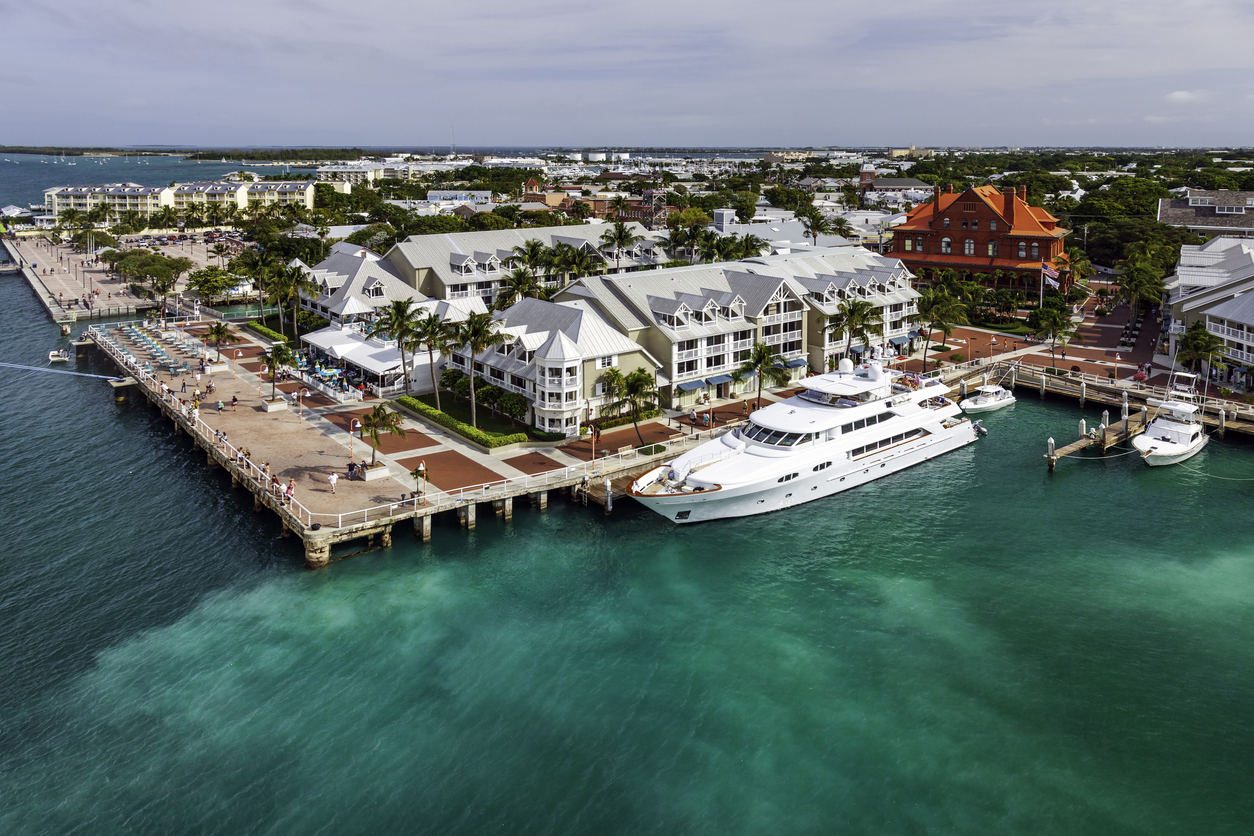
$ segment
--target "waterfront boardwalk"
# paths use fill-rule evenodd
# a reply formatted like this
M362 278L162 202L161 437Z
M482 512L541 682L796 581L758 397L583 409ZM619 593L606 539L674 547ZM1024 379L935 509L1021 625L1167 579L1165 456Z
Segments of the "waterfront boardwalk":
M240 332L241 343L223 346L221 364L215 349L200 342L206 323L183 323L162 328L137 324L89 327L86 338L106 353L135 383L117 392L143 398L158 408L205 451L208 466L227 468L234 484L252 491L256 509L269 508L280 517L285 531L304 540L307 565L315 567L328 564L335 544L361 538L387 546L394 526L409 519L418 535L429 540L433 514L452 510L465 527L475 527L477 506L485 505L500 516L512 516L514 500L521 497L545 508L551 491L585 486L594 503L604 504L606 478L616 480L613 496L621 496L623 481L725 430L740 417L729 409L708 431L679 420L656 420L640 425L647 446L641 452L636 431L629 426L604 433L595 454L588 439L486 452L446 430L406 416L404 437L382 436L377 452L348 429L380 401L370 399L340 403L297 380L274 384L261 373L260 355L266 347ZM348 480L348 463L369 461L372 455L387 468L384 477ZM289 400L286 410L267 412L264 403L273 390ZM177 369L146 370L142 365L167 356ZM181 401L190 402L198 386L206 398L195 415ZM424 491L411 474L421 461L430 476ZM284 487L294 482L294 499L290 504L274 493L274 484ZM210 370L195 379L202 355L207 355ZM333 492L328 478L333 472L340 478Z

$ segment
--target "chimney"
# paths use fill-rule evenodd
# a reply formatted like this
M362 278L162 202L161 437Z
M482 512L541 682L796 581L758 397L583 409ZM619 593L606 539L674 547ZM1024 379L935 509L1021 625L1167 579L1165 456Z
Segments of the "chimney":
M1027 186L1020 186L1018 190L1019 197L1023 202L1027 202Z
M1014 188L1005 188L1003 192L1005 200L1003 213L1008 227L1013 229L1015 221L1015 202L1016 194Z
M940 201L941 191L939 186L935 186L933 189L933 209L932 214L934 218L940 214Z
M951 194L954 192L954 188L952 183L948 183L946 189L947 194Z

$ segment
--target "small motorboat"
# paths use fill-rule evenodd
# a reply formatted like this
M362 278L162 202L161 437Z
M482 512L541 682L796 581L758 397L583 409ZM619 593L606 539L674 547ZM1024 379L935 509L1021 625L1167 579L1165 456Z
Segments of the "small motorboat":
M68 362L70 359L70 355L67 349L51 350L48 355L48 360L53 363L58 362Z
M1180 463L1199 453L1209 441L1200 417L1201 408L1196 391L1196 375L1176 371L1172 376L1166 400L1149 402L1157 407L1144 432L1133 439L1132 444L1141 454L1143 460L1150 466L1162 466Z
M966 413L976 413L989 412L1013 405L1017 400L1010 391L999 385L983 385L975 388L975 394L961 401L958 406Z

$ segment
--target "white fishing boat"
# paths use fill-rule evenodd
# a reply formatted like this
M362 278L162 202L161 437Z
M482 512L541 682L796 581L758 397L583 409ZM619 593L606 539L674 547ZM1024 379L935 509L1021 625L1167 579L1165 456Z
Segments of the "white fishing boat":
M1209 440L1201 420L1202 405L1196 393L1196 375L1175 371L1170 379L1166 401L1149 400L1149 405L1154 406L1155 411L1144 432L1132 440L1133 447L1141 452L1142 459L1150 466L1163 466L1177 464L1190 458L1202 450Z
M878 360L856 369L844 359L838 371L801 380L802 393L753 412L748 422L639 477L628 489L628 495L676 524L753 515L795 506L851 489L970 444L984 431L963 414L947 394L950 389L938 380L923 380L883 368Z
M49 362L68 362L70 358L70 355L67 349L50 350L48 357Z
M989 412L1013 405L1016 401L1015 396L1007 389L999 385L990 384L976 387L973 395L961 401L958 406L968 414Z

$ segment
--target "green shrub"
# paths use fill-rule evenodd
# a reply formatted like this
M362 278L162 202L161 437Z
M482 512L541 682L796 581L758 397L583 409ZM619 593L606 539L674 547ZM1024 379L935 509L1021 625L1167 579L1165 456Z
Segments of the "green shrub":
M287 344L291 343L289 338L260 324L253 322L248 322L245 327L270 340Z
M327 327L330 323L328 319L320 316L312 311L304 310L299 310L297 316L297 321L301 328L306 331L315 331Z
M457 381L467 377L466 373L454 368L446 368L441 374L439 380L440 388L449 391L453 391Z
M964 362L965 358L963 354L959 353L955 353L950 355L949 359L951 362L958 363Z
M639 455L653 455L665 452L666 448L664 445L659 444L656 444L640 448L639 449Z
M608 418L598 418L591 421L590 424L604 430L632 424L632 419L630 414ZM639 420L643 421L662 416L662 410L658 409L652 409L640 413Z
M528 441L527 433L518 433L507 435L491 435L458 420L410 396L401 396L395 400L401 406L482 446L492 448Z
M531 437L538 441L559 441L564 440L568 437L563 433L553 433L530 427L529 432Z
M1107 316L1110 312L1105 306L1100 306L1095 309L1095 315L1099 317Z

